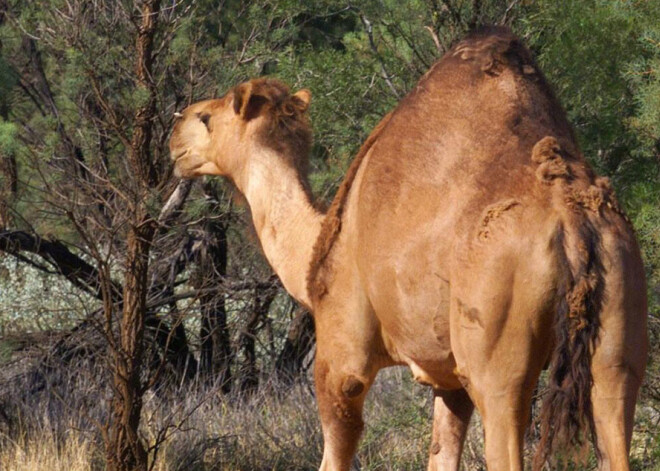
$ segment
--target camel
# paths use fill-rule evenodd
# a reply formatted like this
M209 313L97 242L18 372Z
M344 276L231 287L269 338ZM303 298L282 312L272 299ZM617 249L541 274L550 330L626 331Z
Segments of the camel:
M645 275L632 227L617 202L608 179L597 177L582 156L564 113L527 49L507 28L492 27L473 32L450 49L376 128L360 149L327 212L316 209L306 175L311 134L307 113L312 94L304 89L294 93L276 79L260 78L238 85L221 98L194 103L177 116L169 146L177 175L188 179L207 174L226 176L246 198L263 252L289 294L313 312L317 335L314 376L324 441L321 471L349 470L363 426L362 410L365 397L380 368L407 364L416 380L434 388L434 411L428 470L457 470L467 428L475 405L483 420L488 470L523 470L522 448L534 391L542 369L549 368L548 385L541 412L541 437L534 462L534 470L552 464L556 451L593 441L601 471L627 471L636 397L644 374L647 352Z

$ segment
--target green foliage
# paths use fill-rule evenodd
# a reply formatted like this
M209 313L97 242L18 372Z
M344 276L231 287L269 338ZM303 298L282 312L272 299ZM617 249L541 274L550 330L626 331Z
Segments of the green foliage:
M8 122L0 118L0 154L9 155L15 154L19 146L17 139L17 135L18 129L15 123Z
M636 51L636 12L632 2L607 2L595 0L560 2L545 1L538 4L538 12L527 19L526 28L531 44L537 51L540 65L553 85L567 111L570 121L576 130L585 155L604 172L611 175L616 172L629 149L631 137L625 130L625 117L633 114L634 104L628 83L624 75L625 66Z
M241 1L196 0L173 3L167 14L178 18L173 27L158 29L157 42L158 58L154 75L157 86L158 132L161 137L151 149L163 168L170 166L166 143L172 113L192 102L222 95L242 80L263 75L280 78L296 89L309 88L313 95L310 113L315 139L311 157L313 189L320 199L329 201L354 155L371 130L443 52L475 22L508 23L531 47L567 111L585 155L601 173L610 176L637 232L646 265L650 298L651 327L658 337L660 306L660 1L542 0L531 2L410 0L404 4L396 0L322 1L271 0ZM79 148L88 167L125 195L131 192L122 129L130 138L134 111L150 99L149 90L136 86L133 74L135 50L134 27L120 7L134 15L130 2L106 2L107 10L83 9L85 2L46 0L31 2L10 0L7 7L12 20L0 23L0 156L17 156L20 192L12 203L17 227L31 227L85 248L63 207L68 198L79 201L87 196L76 191L51 192L51 185L69 191L70 176L59 167L70 145ZM267 273L252 237L239 228L249 216L225 200L221 209L198 196L186 205L187 220L200 220L219 210L233 214L228 232L231 247L250 247L231 256L229 266L240 274L257 266L257 273ZM391 428L428 432L417 423L427 420L414 404L391 404L393 411L367 432L365 452L371 463L384 463L377 448L388 445L378 440ZM20 292L33 301L42 299L48 284L39 280L20 286L8 278L2 280L2 316L15 315ZM26 35L35 39L57 114L51 110L24 49ZM82 5L79 24L68 20L68 4ZM21 315L38 315L47 320L52 309L37 310L32 303ZM648 374L651 382L660 378L655 351ZM162 203L156 193L149 199L149 210L155 215ZM63 294L71 312L84 308ZM422 461L400 465L420 468ZM415 435L417 444L427 438ZM98 106L99 95L107 107Z

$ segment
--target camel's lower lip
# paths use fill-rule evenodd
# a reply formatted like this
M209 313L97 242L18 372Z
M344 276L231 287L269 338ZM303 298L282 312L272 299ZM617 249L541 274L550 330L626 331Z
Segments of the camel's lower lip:
M188 151L189 150L184 150L178 153L171 153L171 160L175 162L180 158L185 155Z

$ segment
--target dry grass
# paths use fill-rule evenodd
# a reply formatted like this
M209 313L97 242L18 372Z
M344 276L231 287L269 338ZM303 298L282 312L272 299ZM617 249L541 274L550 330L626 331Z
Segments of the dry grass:
M145 398L142 433L148 446L159 445L157 453L152 453L153 470L158 471L226 471L317 470L322 456L322 438L311 385L302 384L286 389L266 388L249 397L223 396L215 389L186 387L163 394L149 393ZM103 471L103 446L95 422L102 422L106 405L97 392L100 385L85 379L80 370L72 370L72 375L31 394L24 393L31 384L19 385L10 390L11 397L1 397L0 419L0 471ZM413 382L407 370L393 369L383 372L369 394L365 414L366 427L356 463L361 471L396 471L425 469L431 429L431 395L428 389ZM633 445L633 470L660 470L656 464L658 456L657 422L645 407L640 407L640 418ZM480 421L475 418L464 452L463 469L467 471L485 470ZM581 469L594 469L592 465Z
M33 431L29 434L26 433L12 441L4 436L0 450L0 468L4 471L89 471L95 468L94 461L98 464L99 460L93 442L89 440L88 434L72 429L63 437L56 436L46 428L38 431Z

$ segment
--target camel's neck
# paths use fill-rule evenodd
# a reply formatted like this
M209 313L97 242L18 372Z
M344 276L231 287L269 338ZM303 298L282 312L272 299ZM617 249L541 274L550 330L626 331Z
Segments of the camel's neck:
M307 273L310 263L314 244L320 231L322 215L314 209L295 171L283 162L281 157L270 151L261 149L250 156L249 162L235 181L240 191L245 195L251 210L254 225L266 257L287 290L295 299L307 306L312 306L307 291Z

